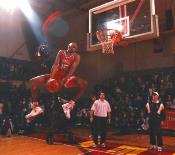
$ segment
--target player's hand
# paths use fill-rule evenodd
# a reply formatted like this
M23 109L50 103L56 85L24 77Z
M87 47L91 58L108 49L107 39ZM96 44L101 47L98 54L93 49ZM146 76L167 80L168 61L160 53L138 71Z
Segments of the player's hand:
M158 112L157 115L156 115L159 120L161 117L161 116Z
M165 123L165 121L161 121L161 125L164 125Z
M110 124L111 124L111 119L107 119L107 123Z

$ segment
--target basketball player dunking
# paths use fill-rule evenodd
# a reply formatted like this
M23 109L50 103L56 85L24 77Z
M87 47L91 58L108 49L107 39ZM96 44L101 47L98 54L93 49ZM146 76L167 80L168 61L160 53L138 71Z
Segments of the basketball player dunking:
M43 86L47 88L47 83L49 79L55 79L58 83L59 86L56 91L57 93L63 86L66 88L68 88L79 87L79 91L75 95L67 104L66 102L66 106L63 106L63 109L67 118L70 118L70 112L73 108L75 104L76 101L80 98L87 86L87 81L78 77L73 75L80 62L80 56L77 52L78 47L77 44L78 43L73 42L68 45L68 49L66 50L60 50L57 55L54 63L51 69L51 73L38 76L30 80L31 86L31 91L33 103L35 106L33 107L37 107L39 106L38 99L38 88L42 86L43 88ZM42 111L38 109L38 114L36 111L34 116L31 114L26 115L26 119L31 119L31 117L34 117L42 113Z

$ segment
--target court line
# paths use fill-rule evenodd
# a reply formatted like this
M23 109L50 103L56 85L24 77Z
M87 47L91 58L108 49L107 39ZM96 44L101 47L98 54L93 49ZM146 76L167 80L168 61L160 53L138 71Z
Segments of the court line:
M83 153L77 154L78 155L82 155L86 153L96 151L96 152L105 153L111 155L124 155L122 154L123 153L119 154L108 152L106 151L108 150L104 151L100 150L90 149L87 148L88 151Z
M31 139L35 139L40 141L44 141L46 143L44 144L50 145L48 144L47 144L45 140L43 139L38 138L34 137L24 136L26 135L19 135L22 137L26 137ZM75 146L71 145L59 142L54 142L54 144L60 144L71 147L77 147Z
M84 148L88 151L86 153L90 152L96 151L102 153L106 153L110 155L124 155L122 154L118 154L104 151L100 150L91 149L87 148ZM82 147L79 145L77 145L76 146L67 144L59 142L53 142L56 144L61 144L66 146L71 147L77 148L77 146L79 147ZM20 135L20 137L26 137L31 139L35 139L40 141L44 141L45 142L45 140L39 138L26 136L24 135ZM86 154L84 153L81 153L79 154L76 155L81 155ZM48 145L49 144L45 143L46 144Z
M86 151L88 152L85 152L77 154L78 155L83 155L87 153L94 152L90 150Z

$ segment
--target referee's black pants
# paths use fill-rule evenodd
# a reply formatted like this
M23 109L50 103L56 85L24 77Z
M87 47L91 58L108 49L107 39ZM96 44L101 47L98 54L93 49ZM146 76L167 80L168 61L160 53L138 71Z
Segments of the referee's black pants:
M93 139L95 144L98 144L98 136L102 137L101 138L100 143L101 144L106 142L106 137L107 123L107 117L99 117L95 116L94 118L93 127L93 134L92 132L93 136Z
M162 135L161 126L161 118L159 117L150 117L149 120L150 136L150 144L152 145L156 145L157 143L158 147L162 147L163 145Z
M49 120L48 129L47 136L46 140L51 139L53 140L54 134L55 134L57 130L62 131L69 136L71 136L68 138L72 138L71 123L71 119L67 119L62 108L61 104L56 103L52 106L49 116Z

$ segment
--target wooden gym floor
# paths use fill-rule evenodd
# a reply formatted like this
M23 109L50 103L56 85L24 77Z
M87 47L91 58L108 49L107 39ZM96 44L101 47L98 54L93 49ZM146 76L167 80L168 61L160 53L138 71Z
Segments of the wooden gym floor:
M103 149L104 148L95 148L95 149L91 147L92 143L91 139L89 137L89 131L85 129L76 129L74 132L76 136L83 136L84 140L86 137L86 139L75 145L73 145L57 142L52 145L50 145L46 144L44 139L25 136L13 135L14 136L8 138L3 136L0 136L0 155L111 155L159 155L157 154L166 155L175 155L175 137L172 137L164 136L164 141L165 147L163 152L159 153L156 151L148 150L149 143L149 139L148 135L135 134L129 135L117 135L113 133L108 133L107 148Z

